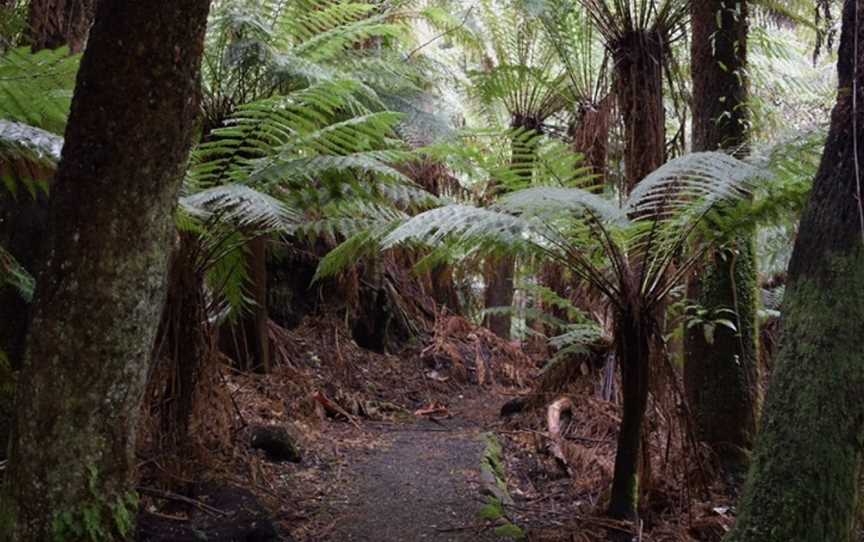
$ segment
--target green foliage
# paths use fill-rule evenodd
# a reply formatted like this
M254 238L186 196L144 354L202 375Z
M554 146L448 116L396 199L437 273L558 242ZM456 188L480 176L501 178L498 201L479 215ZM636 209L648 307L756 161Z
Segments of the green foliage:
M514 254L534 254L560 263L608 297L613 304L624 303L622 297L638 293L649 305L659 302L680 279L689 265L687 260L671 273L672 263L689 244L701 238L703 247L717 241L706 238L710 232L696 230L708 213L723 201L740 198L750 192L761 170L721 153L694 153L666 164L645 178L620 206L591 192L577 188L540 187L530 188L506 195L492 209L454 204L424 212L407 221L384 239L385 247L414 240L436 246L447 239L483 249L505 246Z
M410 156L409 149L398 141L398 128L404 116L385 107L380 90L416 89L417 78L409 63L391 58L384 50L395 50L406 35L406 27L394 10L360 2L311 0L298 3L229 1L215 10L208 35L204 74L206 126L205 140L195 149L184 188L182 226L197 235L206 255L200 266L212 288L233 310L247 304L240 281L245 281L243 250L246 240L262 235L281 234L350 239L329 261L344 255L353 264L364 249L369 232L354 237L371 222L363 215L387 213L391 219L429 197L396 167ZM319 271L322 276L331 273L326 262Z
M91 499L78 510L66 510L55 513L52 525L54 542L65 542L69 540L87 540L91 542L106 542L119 539L127 539L132 533L139 504L137 493L132 492L114 499L106 499L100 492L98 469L92 464L89 468L88 489Z
M32 54L28 48L9 49L0 56L0 118L25 124L57 134L64 132L77 73L80 55L69 55L68 49L44 50Z
M34 199L40 190L47 193L48 181L53 174L60 157L63 144L63 138L46 131L20 123L0 120L0 179L10 195L17 196L19 185L24 187Z
M16 289L21 296L29 302L32 298L35 286L35 281L31 274L18 263L13 256L0 245L0 287L10 286Z

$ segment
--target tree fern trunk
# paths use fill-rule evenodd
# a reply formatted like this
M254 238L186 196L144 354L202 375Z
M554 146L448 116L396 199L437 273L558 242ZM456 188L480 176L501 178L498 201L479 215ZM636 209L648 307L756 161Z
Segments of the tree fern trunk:
M28 39L34 52L44 49L54 49L67 45L72 53L82 52L87 41L87 37L95 15L97 0L31 0L28 13Z
M614 96L610 94L605 97L598 103L585 106L580 106L579 115L570 127L568 134L574 151L582 154L584 158L582 165L590 170L590 174L595 176L591 186L604 187L606 180L606 174L610 125L614 102Z
M516 260L512 256L504 255L487 259L485 273L486 289L484 295L484 306L488 309L512 308L512 303L514 296L514 283ZM536 150L536 141L527 141L526 136L539 134L543 122L533 118L515 115L511 121L511 129L523 131L514 135L511 145L511 160L510 167L527 182L531 181ZM503 313L489 314L484 319L484 325L501 338L511 339L512 316L510 311ZM505 187L497 186L496 193L503 193Z
M758 373L756 268L753 231L739 232L729 245L710 254L704 264L706 269L698 274L688 286L689 297L715 317L734 320L737 330L717 325L712 342L707 341L703 328L697 326L689 329L685 336L685 384L689 403L694 414L699 438L710 445L728 472L740 474L746 468L747 454L755 434L758 403L757 381ZM748 139L748 124L746 62L748 25L746 1L705 0L691 3L693 102L693 147L698 151L724 149L741 153ZM722 309L734 311L734 316L723 314Z
M82 63L61 160L51 198L46 258L38 277L33 323L18 388L14 434L0 512L2 539L18 542L42 542L48 540L121 540L132 532L136 505L134 497L135 433L149 359L165 294L167 254L173 232L173 212L198 113L200 65L209 0L136 1L102 0Z
M253 370L267 374L271 368L271 359L267 325L269 320L267 304L267 238L262 235L248 242L246 246L247 252L245 261L248 277L247 291L254 305L235 322L225 323L220 331L221 339L220 346L243 370Z
M864 109L864 24L864 2L845 1L838 66L839 91L820 168L802 218L790 266L788 283L782 311L782 340L778 358L766 398L761 431L756 442L751 471L741 504L738 522L727 542L847 542L853 540L864 446L864 368L861 351L861 338L864 334L864 236L860 204L861 174L854 154L864 148ZM853 87L857 94L853 103Z
M197 388L202 367L211 354L210 328L207 320L203 273L195 260L199 247L197 237L188 233L182 233L179 245L172 256L169 272L167 300L162 314L157 340L156 363L167 364L166 370L158 370L153 373L165 379L152 383L158 403L160 427L162 434L160 439L174 459L183 461L182 452L188 440L188 431L195 404Z
M612 45L615 64L615 89L617 101L623 117L625 141L624 158L625 163L626 191L628 192L643 178L665 162L665 115L663 103L663 74L662 65L666 47L658 33L646 31L636 31L626 34Z
M648 396L649 386L650 332L645 320L636 308L618 313L616 317L615 346L622 373L622 386L623 406L622 419L619 431L614 471L613 483L608 513L613 518L628 520L638 519L642 431Z
M487 309L508 308L512 306L514 291L515 258L508 255L504 255L487 259L485 273L486 287L484 295L484 305ZM510 312L502 313L487 314L484 320L484 325L499 337L510 340L512 320Z

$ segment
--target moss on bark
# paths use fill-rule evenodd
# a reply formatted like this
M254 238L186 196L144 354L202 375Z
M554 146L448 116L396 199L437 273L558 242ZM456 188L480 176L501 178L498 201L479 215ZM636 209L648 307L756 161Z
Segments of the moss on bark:
M168 250L173 232L173 210L199 112L200 65L209 0L176 0L172 2L133 2L102 0L82 62L67 128L62 158L52 190L45 254L37 280L33 321L18 385L9 467L2 491L3 540L21 542L119 540L127 538L134 514L130 504L135 472L135 434L148 365L165 293Z
M723 467L732 474L744 474L756 431L758 408L758 350L756 268L751 232L745 232L726 248L713 252L709 264L698 280L690 283L689 294L711 314L733 321L736 330L716 324L713 340L709 343L701 326L696 326L688 330L685 341L685 385L689 404L693 413L699 438L710 445L717 455ZM721 313L724 309L732 312Z
M701 326L692 327L685 335L685 384L689 403L694 415L699 438L711 446L725 470L737 476L746 470L748 454L755 436L758 407L757 378L758 374L756 265L752 231L742 231L725 247L709 254L702 272L691 280L688 290L690 300L706 309L709 314L720 316L723 309L732 312L721 317L734 321L736 330L718 325L712 341L707 340ZM746 0L703 0L691 3L692 40L691 49L693 84L693 149L703 151L724 149L741 154L747 142L749 126L747 66L748 8Z
M864 124L864 110L853 107L852 90L858 90L857 103L864 101L864 26L855 23L864 18L864 2L845 1L838 63L839 91L822 160L801 223L789 269L788 284L782 311L782 337L780 350L766 398L763 418L737 524L726 542L851 542L858 504L864 433L864 364L861 359L861 338L864 334L864 229L859 199L854 196L860 189L855 152L864 146L864 132L855 130L853 123Z
M864 389L864 365L861 361L860 341L864 328L864 300L858 292L864 292L864 253L856 257L834 260L836 279L842 288L827 290L816 281L803 281L788 290L783 310L783 341L765 407L764 429L759 437L736 531L726 542L851 541L859 492L859 475L864 437L862 430L864 411L861 394Z

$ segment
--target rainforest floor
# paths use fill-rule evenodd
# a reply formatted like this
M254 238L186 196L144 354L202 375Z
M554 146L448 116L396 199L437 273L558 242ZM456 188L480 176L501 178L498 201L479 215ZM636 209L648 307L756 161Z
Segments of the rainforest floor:
M604 516L611 481L620 412L615 400L602 400L603 369L590 361L571 361L569 373L553 378L539 371L543 361L459 318L439 321L434 331L397 354L377 353L359 347L334 319L308 320L294 330L270 329L277 363L270 375L239 373L223 360L211 377L222 385L204 401L193 430L200 450L198 471L183 473L187 479L213 481L252 494L282 537L248 537L241 540L346 541L486 541L516 539L545 542L600 542L619 530L632 533L634 539L659 542L720 541L734 520L733 500L718 483L704 454L694 452L675 404L651 400L648 441L653 472L644 490L643 524L637 526L615 523ZM284 430L300 452L299 461L275 461L253 445L255 431L263 427ZM561 430L560 454L551 454L546 405L563 396L572 404ZM192 527L197 513L178 513L153 501L144 504L159 517L178 517ZM517 413L502 417L500 408L516 399L524 403ZM141 483L159 488L157 477Z

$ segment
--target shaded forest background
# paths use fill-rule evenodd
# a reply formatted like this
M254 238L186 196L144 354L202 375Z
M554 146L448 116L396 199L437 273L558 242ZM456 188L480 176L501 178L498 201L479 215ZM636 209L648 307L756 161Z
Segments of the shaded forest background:
M521 499L491 492L501 514L480 518L506 535L534 540L857 540L862 439L859 245L864 229L859 161L859 2L628 0L437 1L367 2L343 0L183 0L136 5L110 0L0 0L0 473L4 477L0 527L4 540L70 540L181 539L207 493L227 492L253 515L226 527L208 516L199 527L232 540L264 518L289 536L312 540L321 535L322 505L298 515L305 493L327 484L328 447L372 422L402 423L471 410L502 442L499 481ZM484 417L493 405L501 420Z

